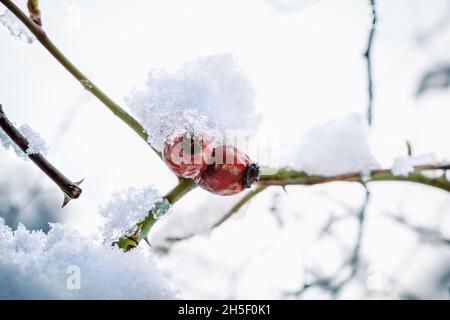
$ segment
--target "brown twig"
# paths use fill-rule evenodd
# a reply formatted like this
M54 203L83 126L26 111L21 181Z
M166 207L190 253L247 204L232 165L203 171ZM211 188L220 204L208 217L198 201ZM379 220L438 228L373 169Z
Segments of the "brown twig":
M27 151L30 145L29 142L11 122L7 117L3 110L1 103L0 106L0 127L11 139L28 157L31 160L61 189L64 194L64 198L63 207L71 200L79 197L82 191L78 186L82 182L73 182L68 179L45 158L42 154L38 153L29 154Z

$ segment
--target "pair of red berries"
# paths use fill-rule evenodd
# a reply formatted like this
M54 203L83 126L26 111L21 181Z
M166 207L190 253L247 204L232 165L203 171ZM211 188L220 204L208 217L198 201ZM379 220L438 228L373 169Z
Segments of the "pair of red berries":
M252 163L247 155L234 146L230 145L212 146L211 140L205 139L198 139L188 134L184 134L176 137L170 142L165 143L163 151L163 159L170 169L179 177L188 178L192 179L201 187L213 193L223 195L230 195L238 193L242 191L246 188L250 188L252 184L258 180L260 172L260 168L256 163Z

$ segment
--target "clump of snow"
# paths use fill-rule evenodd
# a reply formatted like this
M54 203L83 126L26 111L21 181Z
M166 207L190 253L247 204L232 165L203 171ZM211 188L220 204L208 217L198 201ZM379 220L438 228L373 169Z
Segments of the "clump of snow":
M188 63L173 74L162 70L155 70L149 73L148 79L143 90L135 90L126 98L126 102L137 116L149 134L149 142L156 150L161 150L164 142L169 140L174 135L189 130L197 135L208 134L209 130L225 131L230 129L251 130L256 128L261 118L255 111L255 93L249 80L235 59L231 54L220 54L201 58Z
M159 192L156 188L150 186L145 188L140 189L133 187L126 190L120 191L114 193L111 200L105 206L100 209L100 215L105 218L105 222L101 228L101 231L104 237L112 242L131 231L135 227L137 223L143 220L158 201L161 201L161 196Z
M9 31L14 38L18 40L27 42L29 44L33 43L36 39L35 37L25 26L10 10L5 10L5 12L0 15L0 24L4 25Z
M26 152L27 155L40 153L41 154L46 155L48 151L48 148L45 140L27 124L25 124L20 127L20 131L25 137L28 141L29 142L29 146Z
M424 155L413 156L409 156L399 157L395 159L391 171L395 176L407 176L414 171L414 167L426 164L436 164L437 162L436 158L434 154L422 154Z
M313 175L319 175L330 176L354 172L360 172L367 175L370 170L380 167L371 152L368 140L368 126L366 120L361 116L356 114L352 114L342 119L333 120L321 125L315 127L308 132L303 138L293 154L293 158L287 165L295 169L303 171Z
M24 124L18 129L27 140L28 140L29 144L28 148L25 153L7 136L4 132L0 130L0 142L4 147L6 149L11 149L15 152L17 156L23 159L28 159L28 155L40 153L40 154L45 155L48 153L48 147L44 139L28 125Z
M16 231L12 231L0 217L0 299L168 299L176 297L176 293L156 267L153 255L149 252L139 248L126 253L118 248L81 235L76 231L66 226L54 224L47 235L40 231L34 232L28 230L21 224Z

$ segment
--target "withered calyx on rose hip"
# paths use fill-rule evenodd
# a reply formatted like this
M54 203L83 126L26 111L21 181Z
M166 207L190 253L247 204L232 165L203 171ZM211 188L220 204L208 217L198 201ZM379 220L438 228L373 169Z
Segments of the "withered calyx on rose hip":
M194 179L197 184L204 189L216 194L225 195L230 195L238 193L242 191L246 188L250 188L252 184L258 180L260 173L260 168L256 163L252 163L247 155L232 145L225 145L213 147L209 139L195 139L190 133L175 137L171 142L165 142L163 153L163 159L172 171L179 177Z

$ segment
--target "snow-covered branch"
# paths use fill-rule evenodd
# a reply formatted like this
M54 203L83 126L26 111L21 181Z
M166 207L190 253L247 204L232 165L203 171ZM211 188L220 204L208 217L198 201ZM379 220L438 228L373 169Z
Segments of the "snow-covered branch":
M78 186L82 182L73 182L66 177L47 160L38 150L34 150L30 142L13 124L7 117L3 110L2 105L0 105L0 127L6 134L25 155L31 160L62 190L64 197L63 207L71 200L79 197L82 191ZM30 153L30 147L33 149Z

